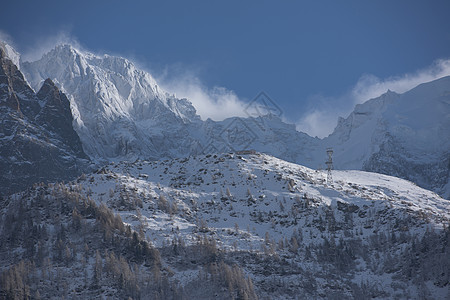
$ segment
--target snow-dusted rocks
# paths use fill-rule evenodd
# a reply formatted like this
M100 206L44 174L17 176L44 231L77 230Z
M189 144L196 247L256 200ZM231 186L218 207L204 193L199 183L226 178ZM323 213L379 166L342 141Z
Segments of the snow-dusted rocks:
M4 197L0 203L0 295L38 295L43 298L128 298L243 299L330 299L398 298L419 299L445 299L448 295L450 271L450 203L435 194L400 178L360 171L334 171L333 185L326 185L325 172L317 171L263 154L240 155L229 153L202 155L163 161L144 161L112 163L66 184L41 184L16 194Z
M423 293L432 298L444 298L448 287L448 272L450 248L444 245L449 238L450 202L405 180L389 176L361 171L333 171L334 183L330 186L325 183L326 172L317 171L263 154L241 155L230 153L202 155L180 159L152 162L144 161L113 163L68 185L69 189L76 190L94 200L97 204L109 207L137 232L144 236L158 249L175 248L182 252L189 247L197 245L200 237L214 241L214 245L232 261L238 263L252 279L258 293L266 297L295 298L299 294L309 298L328 298L330 291L341 297L360 297L359 293L373 297L390 298L396 295L413 298L420 297ZM192 275L192 268L174 268L175 278L186 283ZM305 285L305 280L311 280L313 286ZM429 265L420 271L417 265ZM436 246L430 246L431 238L436 242Z
M450 203L431 192L417 186L410 182L394 177L362 171L333 171L334 183L330 186L326 184L326 171L317 171L263 154L243 155L226 153L194 156L185 158L152 162L144 161L114 163L106 166L76 182L93 199L99 202L103 202L121 214L124 221L136 225L140 223L129 213L127 207L133 207L133 203L129 204L123 194L141 199L140 210L145 219L150 217L149 224L143 223L148 231L166 231L168 236L160 235L154 242L159 246L173 238L172 231L178 227L188 243L198 220L204 220L218 234L219 244L226 248L232 246L235 239L221 241L221 237L228 228L233 228L236 224L243 230L248 227L256 230L247 233L258 237L253 247L259 248L265 232L273 236L290 233L293 226L310 227L311 209L335 209L336 225L343 230L346 225L339 211L340 205L354 207L353 225L370 234L378 230L388 230L389 226L380 223L390 222L397 218L403 219L406 215L417 217L417 229L411 222L410 230L423 233L425 223L439 229L450 220ZM368 222L365 216L370 210L379 217ZM157 224L157 220L150 218L157 210L159 214L156 218L165 224ZM427 215L427 222L420 221L422 214ZM248 249L249 245L243 241L239 246ZM149 233L149 237L158 237L153 233ZM162 206L161 198L167 203ZM237 243L241 237L236 235ZM148 209L147 218L144 212ZM376 211L384 211L382 215Z

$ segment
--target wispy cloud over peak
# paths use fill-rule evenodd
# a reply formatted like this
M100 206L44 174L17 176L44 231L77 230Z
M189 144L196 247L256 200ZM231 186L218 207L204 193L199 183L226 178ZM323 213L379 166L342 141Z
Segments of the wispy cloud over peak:
M215 86L211 88L205 86L194 71L181 70L178 67L177 70L166 71L162 76L157 77L157 79L165 90L171 93L175 93L178 98L186 98L191 101L202 119L210 118L214 120L219 121L229 117L237 116L246 117L245 110L246 104L233 91L223 87Z
M21 51L22 53L21 57L23 61L35 61L39 59L46 53L53 49L57 45L64 44L68 44L76 48L81 50L83 48L77 38L76 38L68 31L62 30L56 33L56 34L38 38L27 47Z
M367 74L363 75L352 90L351 94L353 97L355 103L361 103L373 98L377 97L389 90L399 93L403 93L413 88L422 83L432 81L436 79L450 75L450 59L441 59L436 61L430 66L424 69L412 73L399 76L390 77L386 79L381 79L373 75Z
M308 111L296 122L298 130L305 132L312 136L325 137L333 131L337 123L338 117L345 117L353 110L355 105L366 101L370 99L378 97L389 90L399 93L403 93L415 87L420 84L438 79L446 76L450 76L450 59L441 59L436 61L430 66L412 73L381 79L371 74L366 74L361 77L352 89L346 94L334 97L329 97L315 96L310 99L314 103Z

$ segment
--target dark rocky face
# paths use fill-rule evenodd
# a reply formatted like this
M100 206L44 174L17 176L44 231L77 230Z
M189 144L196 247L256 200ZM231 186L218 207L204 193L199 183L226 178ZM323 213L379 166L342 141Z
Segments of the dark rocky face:
M38 182L47 182L73 179L87 168L89 160L84 152L79 138L72 126L73 117L70 108L70 104L66 96L58 90L51 80L46 80L40 91L36 94L26 82L21 72L6 55L5 51L0 46L0 184L0 195L4 195L18 191Z
M7 56L5 51L0 46L0 106L7 106L16 111L20 112L29 117L37 114L40 109L38 102L34 101L34 92L24 79L23 75Z
M59 135L65 144L70 147L73 152L78 156L87 158L81 146L80 138L73 128L72 124L73 118L70 107L70 103L65 94L61 92L51 80L47 79L37 94L37 98L45 104L36 118L37 123L47 129Z

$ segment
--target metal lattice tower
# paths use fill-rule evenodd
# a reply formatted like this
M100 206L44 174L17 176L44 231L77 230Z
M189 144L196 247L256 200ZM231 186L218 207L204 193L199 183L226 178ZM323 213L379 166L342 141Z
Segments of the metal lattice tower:
M332 175L333 163L332 158L333 150L332 148L328 148L327 147L326 152L328 156L328 160L325 162L327 166L327 184L330 185L333 183Z

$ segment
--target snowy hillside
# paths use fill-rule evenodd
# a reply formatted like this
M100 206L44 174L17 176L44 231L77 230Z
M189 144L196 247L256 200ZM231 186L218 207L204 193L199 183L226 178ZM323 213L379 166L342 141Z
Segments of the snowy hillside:
M188 158L153 162L141 161L108 165L93 174L84 176L72 184L72 188L96 201L98 205L104 204L120 215L122 220L148 239L158 249L176 245L181 248L197 244L199 235L214 240L215 246L222 252L242 253L272 257L272 267L277 269L286 262L286 274L272 273L268 276L257 262L240 263L262 295L274 295L264 285L267 280L284 282L275 294L282 298L293 296L297 290L308 296L324 297L328 288L328 268L337 268L345 278L333 277L332 281L338 295L349 297L352 284L357 285L366 279L380 294L375 297L387 298L399 293L404 296L417 297L422 288L417 285L414 278L402 275L406 263L402 256L411 251L412 242L427 238L431 231L441 237L450 220L450 202L403 179L359 171L333 171L334 182L331 187L326 184L324 172L316 171L263 154L247 155L225 154L217 155L213 154ZM430 297L440 298L448 292L448 270L442 275L432 275L425 283ZM315 293L311 292L300 283L308 273L314 278ZM175 270L175 277L183 282L193 272L189 270ZM448 256L444 263L449 264Z
M263 154L241 155L230 153L203 155L164 161L144 161L113 163L67 184L38 185L24 192L4 198L1 202L0 234L1 286L5 293L41 295L45 297L89 297L137 298L160 297L197 299L264 298L276 299L321 298L424 298L443 299L447 297L450 274L450 202L405 180L389 176L359 171L333 171L333 184L327 186L324 172L317 171ZM55 286L49 284L51 278L58 278ZM50 280L36 281L41 275Z
M263 154L241 155L230 153L203 155L164 161L144 161L113 163L67 184L38 185L24 192L6 198L1 202L0 235L0 254L3 292L38 294L44 297L81 297L146 298L150 297L200 299L261 298L280 299L311 298L358 298L422 298L443 299L449 296L448 292L450 273L450 202L403 179L360 171L333 171L334 183L327 186L324 172L317 171ZM57 278L57 286L65 289L56 289L50 283L52 278ZM14 223L10 220L28 220Z
M295 205L304 205L305 197L311 207L330 208L349 207L363 215L370 210L374 213L388 208L408 211L414 214L427 214L435 228L442 228L442 222L447 222L450 217L450 203L433 193L416 186L404 180L384 175L359 171L333 171L334 182L333 186L326 186L326 171L316 171L262 154L240 156L236 154L210 154L210 155L155 162L138 161L134 163L121 163L109 165L89 176L82 183L83 190L94 200L103 201L118 211L129 203L114 203L125 198L120 192L133 193L146 204L140 210L142 214L147 208L151 212L158 209L165 197L168 220L171 210L173 221L166 224L157 224L153 219L148 226L150 230L166 230L171 233L178 225L180 231L190 233L196 225L194 221L205 220L210 227L218 228L219 240L223 239L221 232L236 225L245 230L247 225L258 230L253 233L263 239L266 231L272 236L289 232L293 223L303 228L307 227L307 218L295 217ZM375 227L379 230L389 230L380 224L372 224L382 220L372 220L367 232L371 233ZM122 220L132 222L134 217L127 214L122 215ZM364 224L357 222L353 225L362 229L368 220L363 218ZM229 243L224 235L224 246L231 247L234 239ZM343 222L342 216L336 216L338 223ZM161 246L161 241L156 241L156 245ZM263 219L271 222L257 222ZM174 239L172 234L167 241ZM412 230L422 230L418 227ZM161 220L165 219L163 214Z

